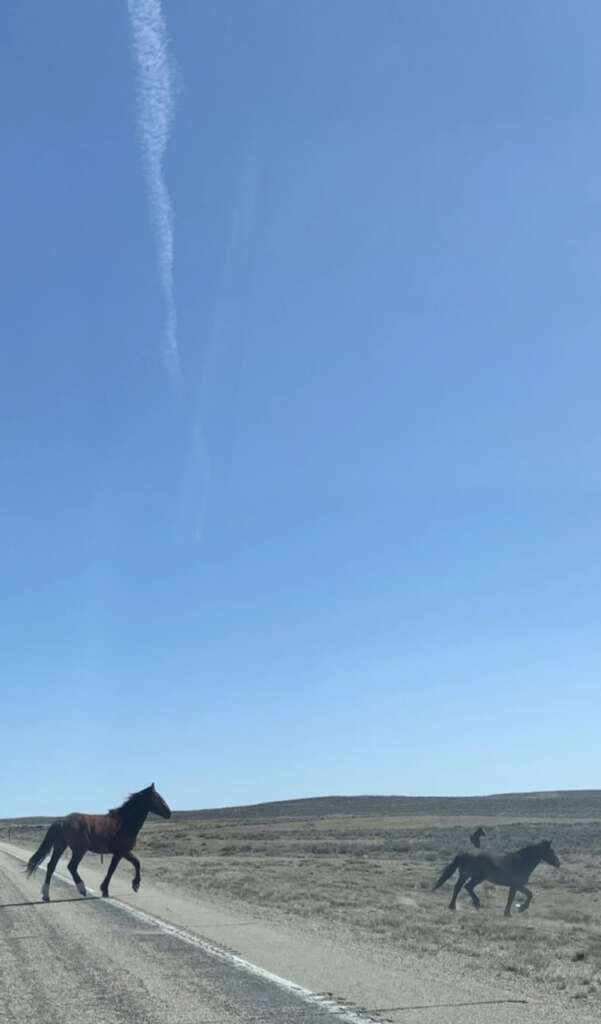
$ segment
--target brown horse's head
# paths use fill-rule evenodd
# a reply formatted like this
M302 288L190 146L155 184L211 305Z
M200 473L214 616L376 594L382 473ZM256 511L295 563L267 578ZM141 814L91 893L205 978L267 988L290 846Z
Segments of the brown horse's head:
M555 852L552 848L552 844L550 840L544 840L540 842L539 847L541 854L542 860L555 867L560 867L560 861Z
M165 800L162 797L155 788L154 783L150 785L144 793L147 794L149 811L164 818L171 818L171 811Z

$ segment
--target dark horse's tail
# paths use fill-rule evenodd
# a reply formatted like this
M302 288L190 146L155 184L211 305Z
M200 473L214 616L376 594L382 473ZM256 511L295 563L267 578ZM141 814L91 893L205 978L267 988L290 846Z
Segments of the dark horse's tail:
M459 869L466 856L465 854L458 854L451 863L447 865L433 887L432 891L436 890L440 887L453 875L455 871Z
M52 824L48 829L46 834L39 848L31 857L28 862L25 870L28 877L32 875L51 850L55 841L57 833L62 823L58 821Z

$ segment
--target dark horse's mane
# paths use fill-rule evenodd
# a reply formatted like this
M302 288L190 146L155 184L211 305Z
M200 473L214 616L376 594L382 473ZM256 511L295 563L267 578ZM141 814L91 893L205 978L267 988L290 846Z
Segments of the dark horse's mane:
M541 843L532 843L534 844L529 844L522 848L516 851L516 855L527 853L539 847Z
M146 790L142 790L130 794L121 805L115 808L109 809L108 814L111 817L122 817L135 808L141 801L147 791Z

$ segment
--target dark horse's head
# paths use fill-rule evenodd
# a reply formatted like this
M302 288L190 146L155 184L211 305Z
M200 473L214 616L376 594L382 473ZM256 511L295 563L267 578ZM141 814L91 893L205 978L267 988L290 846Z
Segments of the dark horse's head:
M171 818L171 810L165 801L155 788L154 783L143 791L146 801L147 808L149 812L160 816L164 818Z
M550 840L542 840L538 845L542 860L547 863L555 867L560 867L560 861L555 852L552 848L552 844Z

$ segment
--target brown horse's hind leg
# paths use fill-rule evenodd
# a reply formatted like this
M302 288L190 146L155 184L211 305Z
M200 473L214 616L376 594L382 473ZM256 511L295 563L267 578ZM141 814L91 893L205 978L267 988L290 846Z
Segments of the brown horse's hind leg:
M102 897L108 897L109 893L109 884L113 874L117 867L122 855L121 853L114 853L105 878L101 884Z
M125 859L133 865L135 870L135 875L131 885L134 892L138 892L140 885L141 877L139 860L130 852L122 854L124 859Z
M85 851L81 852L77 851L78 852L73 851L68 865L68 869L72 876L75 884L80 895L85 897L87 894L85 885L78 873L77 868L84 855Z
M45 881L42 887L42 898L44 902L50 902L49 890L51 879L57 864L67 845L62 839L55 842L52 855L48 863L46 872Z
M467 875L460 875L460 876L456 884L455 884L451 900L449 904L449 909L454 911L456 908L456 901L460 891L469 876Z

